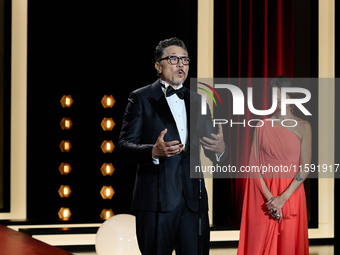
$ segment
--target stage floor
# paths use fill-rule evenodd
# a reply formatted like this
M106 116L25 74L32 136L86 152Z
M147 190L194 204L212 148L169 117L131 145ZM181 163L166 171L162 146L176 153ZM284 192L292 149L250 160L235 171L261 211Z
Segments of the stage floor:
M0 255L4 254L27 255L45 254L62 255L96 255L95 251L93 246L90 252L85 249L80 250L73 246L72 253L47 244L31 237L28 235L8 228L0 224ZM316 246L314 245L309 247L310 255L334 255L334 246L330 245ZM235 248L210 248L210 255L237 255L237 249ZM172 254L175 255L175 252Z
M334 246L332 245L328 245L330 246L310 246L309 252L310 250L310 255L334 255ZM231 248L227 249L211 249L210 251L210 255L236 255L237 253L237 249ZM81 252L79 253L75 252L74 255L98 255L94 252ZM175 252L172 254L175 255Z
M25 234L8 228L6 226L0 225L0 255L36 255L40 254L67 255L71 255L71 253L58 248L47 244L31 237Z

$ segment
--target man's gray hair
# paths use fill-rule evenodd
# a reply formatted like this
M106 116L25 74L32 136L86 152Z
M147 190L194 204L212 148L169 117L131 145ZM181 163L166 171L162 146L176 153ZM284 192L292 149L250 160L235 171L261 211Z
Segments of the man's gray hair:
M155 62L159 62L162 57L164 54L167 47L172 46L177 46L182 48L186 51L187 57L188 55L187 49L183 41L175 37L172 38L166 39L162 41L161 40L157 46L156 46L154 54L155 58Z

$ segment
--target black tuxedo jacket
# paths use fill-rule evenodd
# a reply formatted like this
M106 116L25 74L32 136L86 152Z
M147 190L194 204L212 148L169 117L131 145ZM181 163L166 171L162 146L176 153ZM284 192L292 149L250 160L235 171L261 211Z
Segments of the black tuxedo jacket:
M118 144L119 155L124 159L138 164L132 203L132 209L144 211L169 211L175 208L179 204L182 192L189 208L196 213L199 209L198 191L199 179L190 178L190 157L192 167L200 164L199 153L199 137L203 131L195 132L189 132L196 129L189 125L205 126L204 122L208 122L212 124L210 110L208 110L208 114L204 116L200 116L200 107L201 103L200 96L193 92L189 93L189 89L185 88L185 103L187 112L188 134L187 143L184 152L171 157L160 158L158 165L154 164L152 158L152 149L160 133L166 128L168 130L164 137L164 142L176 140L180 141L179 135L176 124L161 87L160 81L158 80L150 85L143 87L132 92L129 97L127 107L124 115L122 127ZM207 195L203 179L202 204L202 211L208 211L207 200ZM216 161L215 153L207 151L204 152L211 160ZM160 202L160 208L157 208L158 199ZM227 153L223 154L222 158L225 158ZM190 109L194 116L190 116Z

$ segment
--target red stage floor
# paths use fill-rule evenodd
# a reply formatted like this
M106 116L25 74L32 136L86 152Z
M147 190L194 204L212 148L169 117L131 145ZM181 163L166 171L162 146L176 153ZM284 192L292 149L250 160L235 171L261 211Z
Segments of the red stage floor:
M71 253L65 251L42 242L31 237L23 233L15 231L6 227L7 226L0 225L0 255L71 255Z

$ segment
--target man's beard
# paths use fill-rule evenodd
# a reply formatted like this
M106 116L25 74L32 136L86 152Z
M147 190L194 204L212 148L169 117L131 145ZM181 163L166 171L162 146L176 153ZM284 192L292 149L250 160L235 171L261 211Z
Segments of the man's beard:
M174 77L171 82L175 85L179 86L179 85L183 84L186 79L185 72L181 69L177 70L174 74L174 76L179 72L181 71L183 73L183 77L181 81L176 81Z
M172 80L172 84L180 86L178 85L181 85L183 82L184 84L185 79L182 79L184 80L178 81Z

